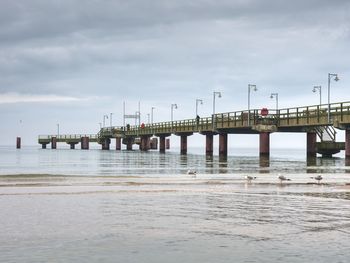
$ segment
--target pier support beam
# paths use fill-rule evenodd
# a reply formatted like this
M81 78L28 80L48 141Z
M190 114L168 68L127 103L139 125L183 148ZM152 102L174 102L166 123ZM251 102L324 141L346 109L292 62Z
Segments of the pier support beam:
M45 143L41 143L42 147L42 149L46 149L47 148L47 144Z
M269 157L270 155L270 133L268 132L262 132L258 135L260 136L259 149L259 153L260 157Z
M150 139L150 143L149 148L153 150L157 150L158 148L158 139L156 137L152 137L154 138Z
M57 138L56 137L52 137L51 140L51 149L56 149L57 147Z
M134 138L130 137L126 137L128 138L123 138L122 143L126 145L126 149L130 151L132 150L132 147L134 142Z
M316 157L317 151L317 134L314 132L307 132L307 157Z
M116 138L116 150L121 150L121 138Z
M350 160L350 130L347 129L345 132L345 155L346 159Z
M214 138L213 133L208 133L210 134L206 134L206 155L213 155L213 142Z
M16 149L21 149L21 137L17 137L16 140Z
M181 148L180 153L183 154L187 154L187 137L189 136L185 135L181 135L180 139L181 138L180 146Z
M159 152L161 153L165 153L166 149L169 149L169 144L170 146L169 139L165 138L169 136L172 134L161 134L157 135L159 136Z
M228 146L227 148L228 142L228 137L227 133L220 133L219 136L219 156L227 156L227 154L228 150L227 152Z
M68 142L70 143L66 143L70 145L70 149L75 149L75 145L79 143L77 142Z
M90 149L89 148L89 137L85 136L86 137L81 137L81 149L86 150Z
M150 137L148 136L141 136L140 149L142 151L147 151L149 150L149 146L150 142L149 144Z
M102 144L102 150L110 150L110 139L109 138L105 138L102 142L101 146Z
M166 137L162 136L160 137L159 138L159 150L161 153L165 153L166 145L165 146Z

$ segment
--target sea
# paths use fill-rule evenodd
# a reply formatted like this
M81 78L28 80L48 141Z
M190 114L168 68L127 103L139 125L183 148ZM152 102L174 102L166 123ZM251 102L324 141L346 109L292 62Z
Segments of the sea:
M274 149L269 159L258 159L258 149L229 149L229 157L205 156L203 148L191 148L187 155L181 155L179 149L173 148L164 154L154 151L104 151L96 147L89 150L51 149L42 149L38 146L29 146L16 149L12 146L0 146L0 262L139 262L146 263L183 262L349 262L350 254L350 166L345 161L343 154L327 159L320 158L306 159L305 149ZM277 178L282 175L289 179L282 182ZM319 182L313 178L319 175L324 178ZM248 181L245 176L252 176L254 180ZM197 174L188 174L188 170L195 171Z

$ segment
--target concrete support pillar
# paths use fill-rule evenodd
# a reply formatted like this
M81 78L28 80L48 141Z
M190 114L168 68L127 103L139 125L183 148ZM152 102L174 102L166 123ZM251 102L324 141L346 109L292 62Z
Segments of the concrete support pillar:
M160 137L159 138L159 150L161 153L165 153L166 145L166 137L162 136Z
M259 149L260 157L269 157L270 153L270 133L268 132L261 132L260 135L260 145Z
M166 149L170 149L170 139L166 139L165 143L166 147Z
M116 150L121 150L121 138L116 138Z
M206 155L213 155L213 138L214 138L213 134L206 134Z
M316 157L317 151L317 134L314 132L307 132L307 157Z
M47 144L43 143L40 145L42 145L42 149L46 149L47 148Z
M156 150L157 148L158 150L158 139L156 137L152 137L154 138L150 139L150 149Z
M126 144L127 148L127 150L130 150L131 152L132 148L133 142L130 138L130 140L128 140Z
M82 137L81 140L81 149L86 150L90 149L89 148L89 137Z
M17 137L16 140L16 149L20 149L21 147L21 137Z
M181 135L180 138L181 138L180 141L181 141L180 145L181 149L180 153L183 154L187 154L187 137L189 136L185 135Z
M346 159L349 159L350 161L350 130L346 130L345 133L345 155Z
M149 139L151 139L147 136L141 136L140 149L141 151L145 151L149 150Z
M70 143L70 149L75 149L75 143Z
M227 156L228 141L228 137L227 133L220 133L219 136L219 156Z
M102 142L102 150L110 150L110 139L109 138L105 138Z
M52 137L51 140L51 149L56 149L57 147L57 138L56 137Z

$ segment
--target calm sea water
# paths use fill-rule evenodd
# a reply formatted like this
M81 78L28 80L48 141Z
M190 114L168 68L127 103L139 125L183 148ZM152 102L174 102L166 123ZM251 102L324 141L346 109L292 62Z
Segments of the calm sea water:
M209 158L202 154L203 149L195 149L187 155L179 155L177 149L162 155L157 152L83 150L43 150L33 146L17 150L12 147L0 147L0 262L348 262L350 255L350 168L346 166L343 158L306 160L304 150L273 150L269 163L259 161L256 149L230 149L230 156L225 160L216 156ZM280 184L277 178L280 173L292 180ZM324 178L319 185L311 177L321 174ZM247 174L258 177L250 184L244 178ZM197 176L186 175L188 169L197 170Z

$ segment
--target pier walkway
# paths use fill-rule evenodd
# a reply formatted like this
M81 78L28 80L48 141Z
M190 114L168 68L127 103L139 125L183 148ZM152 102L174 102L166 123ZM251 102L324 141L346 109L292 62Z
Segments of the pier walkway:
M206 144L205 151L207 155L213 154L213 136L219 135L219 155L227 156L227 144L228 134L259 134L260 138L260 143L259 148L260 156L269 156L270 150L270 134L276 132L291 132L306 133L307 143L306 147L308 156L316 156L317 152L325 156L331 156L341 150L345 150L345 156L350 158L350 102L337 103L299 107L275 110L259 109L222 113L218 113L208 117L200 118L199 120L193 119L181 120L169 122L162 122L150 124L143 124L139 126L113 127L102 128L97 134L59 135L39 135L38 142L46 149L46 145L51 143L51 148L55 149L58 142L64 142L71 145L71 149L74 149L76 144L81 143L81 149L89 149L89 142L96 142L102 145L102 149L108 150L112 139L116 139L116 149L121 150L121 143L126 144L127 149L131 150L133 144L140 144L140 150L146 151L150 148L150 138L154 137L159 137L159 152L165 152L166 146L166 138L173 134L181 137L180 144L181 154L187 154L187 138L194 133L198 133L206 136ZM345 142L336 142L336 129L346 130ZM319 142L316 141L319 136Z

